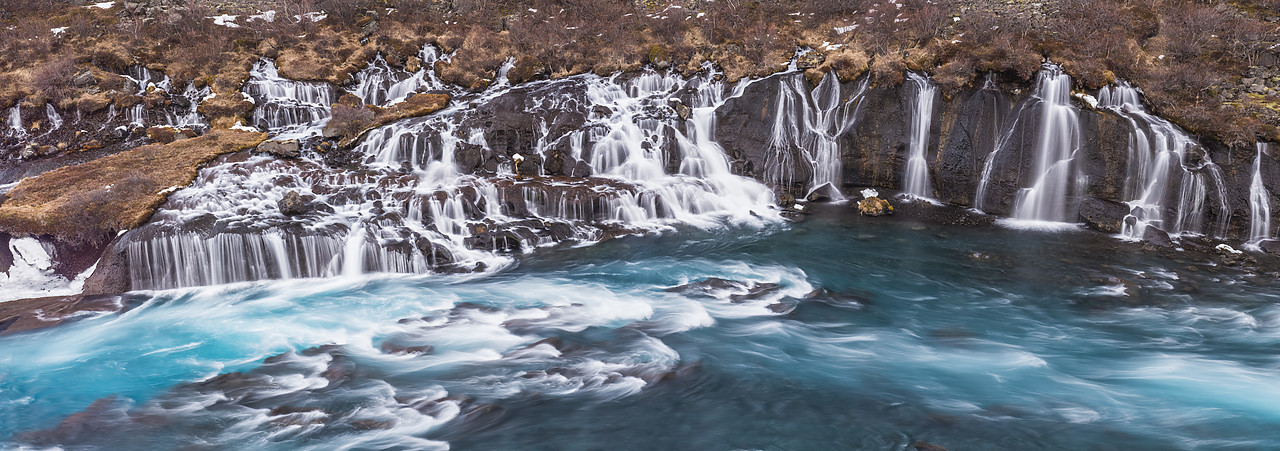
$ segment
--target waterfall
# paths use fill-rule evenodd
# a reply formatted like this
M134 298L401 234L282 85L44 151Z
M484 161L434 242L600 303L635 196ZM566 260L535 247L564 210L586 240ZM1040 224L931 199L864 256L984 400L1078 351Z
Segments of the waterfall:
M1141 92L1126 82L1121 81L1112 86L1104 87L1099 94L1099 107L1107 109L1128 121L1130 125L1126 171L1122 194L1131 210L1123 223L1121 234L1129 238L1143 239L1147 227L1155 227L1170 233L1201 233L1208 193L1207 187L1210 182L1219 188L1216 199L1225 203L1225 194L1216 166L1193 138L1175 125L1148 112L1141 100ZM1169 221L1167 216L1171 212L1175 220ZM1178 186L1176 193L1171 189L1176 182ZM1228 210L1223 203L1221 211ZM1220 226L1218 233L1225 233Z
M869 79L863 79L846 99L836 73L828 72L812 93L808 92L803 74L790 74L779 77L779 88L775 103L771 108L775 111L771 133L771 141L765 168L766 181L778 185L795 185L798 181L794 179L796 163L808 165L813 173L807 187L811 192L829 183L837 194L841 183L842 166L838 139L854 127L860 114Z
M390 66L382 55L378 55L370 65L356 74L354 83L345 90L361 98L364 104L383 106L389 106L403 101L413 94L425 90L442 91L451 90L449 86L443 83L433 69L437 61L448 60L448 56L441 56L438 49L430 44L426 44L420 52L418 56L421 61L421 67L418 71L411 73Z
M23 125L19 106L10 107L7 119L8 135L20 138L26 136L26 130Z
M1263 154L1268 150L1266 144L1259 142L1257 146L1257 152L1253 166L1253 172L1249 192L1249 199L1251 215L1250 224L1250 235L1249 244L1256 245L1264 240L1271 239L1271 210L1270 199L1271 195L1264 186L1261 173L1262 159Z
M50 124L48 131L52 131L61 128L63 124L63 120L60 114L55 109L52 104L46 103L46 115Z
M1030 187L1019 190L1012 217L1019 220L1062 222L1075 219L1073 211L1069 211L1069 200L1079 197L1079 191L1084 187L1073 161L1081 141L1078 112L1070 103L1071 79L1058 66L1046 65L1038 76L1035 96L1040 102L1040 120L1038 140L1034 152L1033 181Z
M986 207L987 193L997 158L999 154L1006 146L1019 126L1023 112L1028 105L1025 101L1011 117L1013 121L1005 126L997 117L996 124L1003 124L999 127L993 127L992 148L984 161L982 174L975 195L975 208L982 212ZM992 100L992 109L998 116L999 110L998 97L999 89L994 82L991 75L988 75L982 89L984 95L989 95Z
M615 235L666 229L679 224L708 227L779 220L767 186L731 173L728 156L715 140L715 110L728 99L741 94L750 80L739 83L731 93L711 66L692 78L651 70L635 76L603 77L591 74L513 86L500 80L480 94L453 88L454 100L448 108L424 117L401 120L371 131L351 152L366 156L356 170L332 169L309 156L289 161L262 156L213 164L202 170L191 187L175 192L147 224L126 236L135 288L158 289L270 279L346 276L373 273L467 272L509 264L508 252L522 252L563 241L592 241ZM316 127L312 108L327 104L333 91L325 85L282 79L266 61L259 63L244 90L258 101L257 123L276 133L299 133ZM510 123L530 123L528 140L513 148L504 138L501 149L488 141ZM293 192L309 206L303 214L286 216L277 204ZM683 97L692 110L685 119L678 118L671 99ZM517 152L540 169L515 174ZM424 65L423 81L436 80L432 65ZM552 171L592 176L543 176ZM558 157L562 169L542 168ZM485 108L492 102L505 106L501 109Z
M911 104L909 146L909 150L904 179L904 190L906 194L922 198L930 198L932 194L930 188L927 158L927 153L934 100L936 88L928 78L913 72L908 74L908 79L912 86L914 100Z
M180 108L176 114L171 115L168 125L180 128L190 128L202 130L208 127L207 122L198 111L199 103L211 95L211 88L207 86L197 89L194 83L189 83L186 88L180 96L185 100L186 106Z
M334 90L328 83L316 82L305 82L286 79L280 77L274 63L264 59L255 63L245 90L247 95L251 96L257 105L254 111L252 121L254 125L267 131L279 139L288 138L300 138L318 134L330 117L330 106L336 97Z

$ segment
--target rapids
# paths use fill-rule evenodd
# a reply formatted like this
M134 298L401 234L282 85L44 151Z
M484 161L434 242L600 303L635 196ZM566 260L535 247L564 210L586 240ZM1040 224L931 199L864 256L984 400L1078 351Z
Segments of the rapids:
M918 440L958 449L1255 449L1279 447L1280 312L1273 283L1222 267L1123 250L1132 245L1087 231L1051 233L1000 228L943 228L857 219L847 207L832 206L802 224L694 229L613 240L593 245L543 248L490 275L363 275L315 280L279 280L128 294L122 301L134 308L34 333L0 338L0 439L8 445L149 449L198 444L218 449L581 449L592 448L905 449Z

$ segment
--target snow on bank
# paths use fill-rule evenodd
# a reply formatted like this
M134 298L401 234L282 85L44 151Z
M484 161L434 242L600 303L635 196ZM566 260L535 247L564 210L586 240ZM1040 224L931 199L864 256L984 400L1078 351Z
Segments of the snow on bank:
M7 272L0 272L0 302L36 297L74 295L81 292L85 280L93 271L95 267L91 267L70 281L54 273L52 259L47 250L35 238L18 238L10 241L9 248L13 255L14 262Z

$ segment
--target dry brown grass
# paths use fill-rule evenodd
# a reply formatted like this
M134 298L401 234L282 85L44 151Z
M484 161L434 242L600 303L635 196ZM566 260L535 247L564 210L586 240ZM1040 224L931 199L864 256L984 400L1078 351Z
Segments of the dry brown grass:
M451 97L446 94L419 93L409 97L404 101L386 108L369 105L356 105L351 102L343 102L333 105L333 116L328 127L332 127L344 138L339 142L339 147L349 147L364 133L374 128L402 119L428 115L446 107Z
M325 81L336 84L343 84L349 81L352 75L368 64L378 49L372 45L363 45L359 43L359 37L351 33L344 33L325 28L318 30L307 38L281 50L276 62L281 76L298 80Z
M8 199L0 207L0 228L11 233L49 235L66 242L97 242L113 236L116 232L141 225L167 197L161 192L173 186L186 186L193 181L200 166L219 155L253 147L265 140L267 134L229 130L218 130L201 137L167 144L152 144L78 165L61 168L38 176L24 179L8 195Z

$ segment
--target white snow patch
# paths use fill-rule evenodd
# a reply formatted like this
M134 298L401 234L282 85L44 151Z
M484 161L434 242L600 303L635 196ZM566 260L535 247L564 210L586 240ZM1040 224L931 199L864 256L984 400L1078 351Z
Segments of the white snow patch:
M261 20L270 23L274 23L276 16L277 12L273 10L269 10L255 15L252 15L247 18L247 21Z
M60 28L55 28L51 29L52 34L56 37L61 35L67 31L69 27L58 27Z
M72 295L81 292L84 281L92 272L96 266L91 267L72 280L68 280L54 273L51 257L39 241L33 238L19 238L9 241L9 249L14 257L14 262L7 272L0 272L0 294L0 302L37 297Z
M90 8L109 9L115 5L115 1L110 1L106 2L97 3L86 6L86 8Z
M1098 99L1091 95L1078 92L1071 94L1075 97L1085 102L1095 109L1098 107Z
M228 28L239 28L240 26L234 22L238 16L232 15L223 14L223 15L208 17L209 19L213 19L215 25L224 26Z
M259 132L262 131L256 128L244 125L243 123L238 121L235 125L231 127L232 130L236 130L254 132Z

